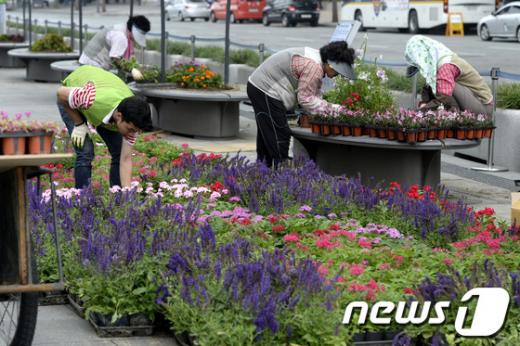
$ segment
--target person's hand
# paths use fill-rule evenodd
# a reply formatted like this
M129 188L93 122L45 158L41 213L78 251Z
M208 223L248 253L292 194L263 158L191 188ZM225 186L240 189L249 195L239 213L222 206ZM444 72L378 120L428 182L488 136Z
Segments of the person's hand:
M85 140L86 136L89 134L89 130L87 125L85 122L81 124L76 126L75 126L72 132L71 136L72 144L76 147L80 149L83 147Z
M138 80L142 80L144 77L142 73L136 68L133 68L131 71L132 78L137 81Z

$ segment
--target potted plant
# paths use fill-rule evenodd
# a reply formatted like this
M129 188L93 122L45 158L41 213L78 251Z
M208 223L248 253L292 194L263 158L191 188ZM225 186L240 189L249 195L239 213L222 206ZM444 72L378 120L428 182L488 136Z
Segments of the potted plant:
M4 155L21 155L25 154L26 135L28 131L28 127L27 123L18 119L14 120L8 119L2 119L0 122L0 135L2 138L2 151Z
M61 128L57 123L50 121L46 121L42 122L38 121L33 121L28 124L28 128L30 132L31 136L27 137L28 151L29 154L47 154L51 152L53 138L55 134L60 132Z

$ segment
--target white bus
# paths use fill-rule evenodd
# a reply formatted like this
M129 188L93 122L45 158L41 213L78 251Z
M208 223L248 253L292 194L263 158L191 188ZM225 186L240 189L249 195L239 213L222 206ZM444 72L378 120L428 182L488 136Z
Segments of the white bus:
M407 31L411 33L416 33L421 29L427 29L436 27L447 24L448 13L458 12L462 13L462 17L464 24L476 25L481 18L492 13L495 9L496 4L494 0L447 0L431 1L421 0L417 1L403 0L375 0L371 1L363 0L354 0L342 6L341 17L342 20L356 20L360 21L362 25L361 29L370 28L397 28L401 31Z

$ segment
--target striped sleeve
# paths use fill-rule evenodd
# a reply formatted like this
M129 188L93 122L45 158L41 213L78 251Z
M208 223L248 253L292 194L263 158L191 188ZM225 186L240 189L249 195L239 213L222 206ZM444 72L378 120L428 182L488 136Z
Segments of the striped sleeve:
M460 76L460 71L458 67L452 64L448 63L444 64L438 69L436 82L437 86L437 94L445 95L448 96L452 96L455 87L456 79Z
M96 88L93 82L88 82L82 87L74 88L69 94L69 106L73 109L87 109L91 107L94 102L96 95Z
M341 107L338 105L332 105L323 99L320 94L320 90L324 73L322 66L313 60L299 56L293 56L291 67L293 73L298 79L298 102L304 109L312 114L318 114L327 109L329 110Z

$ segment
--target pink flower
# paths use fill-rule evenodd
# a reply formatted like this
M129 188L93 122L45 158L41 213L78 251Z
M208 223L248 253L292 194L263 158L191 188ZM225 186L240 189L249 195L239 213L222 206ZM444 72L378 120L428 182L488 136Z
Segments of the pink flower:
M371 249L372 247L372 242L365 238L362 238L358 240L358 245L363 248Z
M320 265L317 271L318 271L319 274L323 277L327 275L329 270L328 270L327 266L323 265Z
M299 237L297 233L289 233L291 234L286 234L283 238L284 241L287 242L297 242L299 241Z
M379 267L380 270L387 270L391 268L391 265L390 264L385 262L386 263L382 263Z
M454 261L448 258L444 258L446 259L443 259L443 263L447 266L452 266L453 262Z
M185 143L181 144L181 147L184 149L188 149L189 148L189 144Z
M350 270L350 274L353 275L359 275L363 274L364 270L365 270L363 266L361 265L355 264L351 266Z
M315 241L317 242L315 243L316 247L320 248L331 249L337 247L338 247L341 245L337 242L329 242L331 241L327 238L321 238Z

